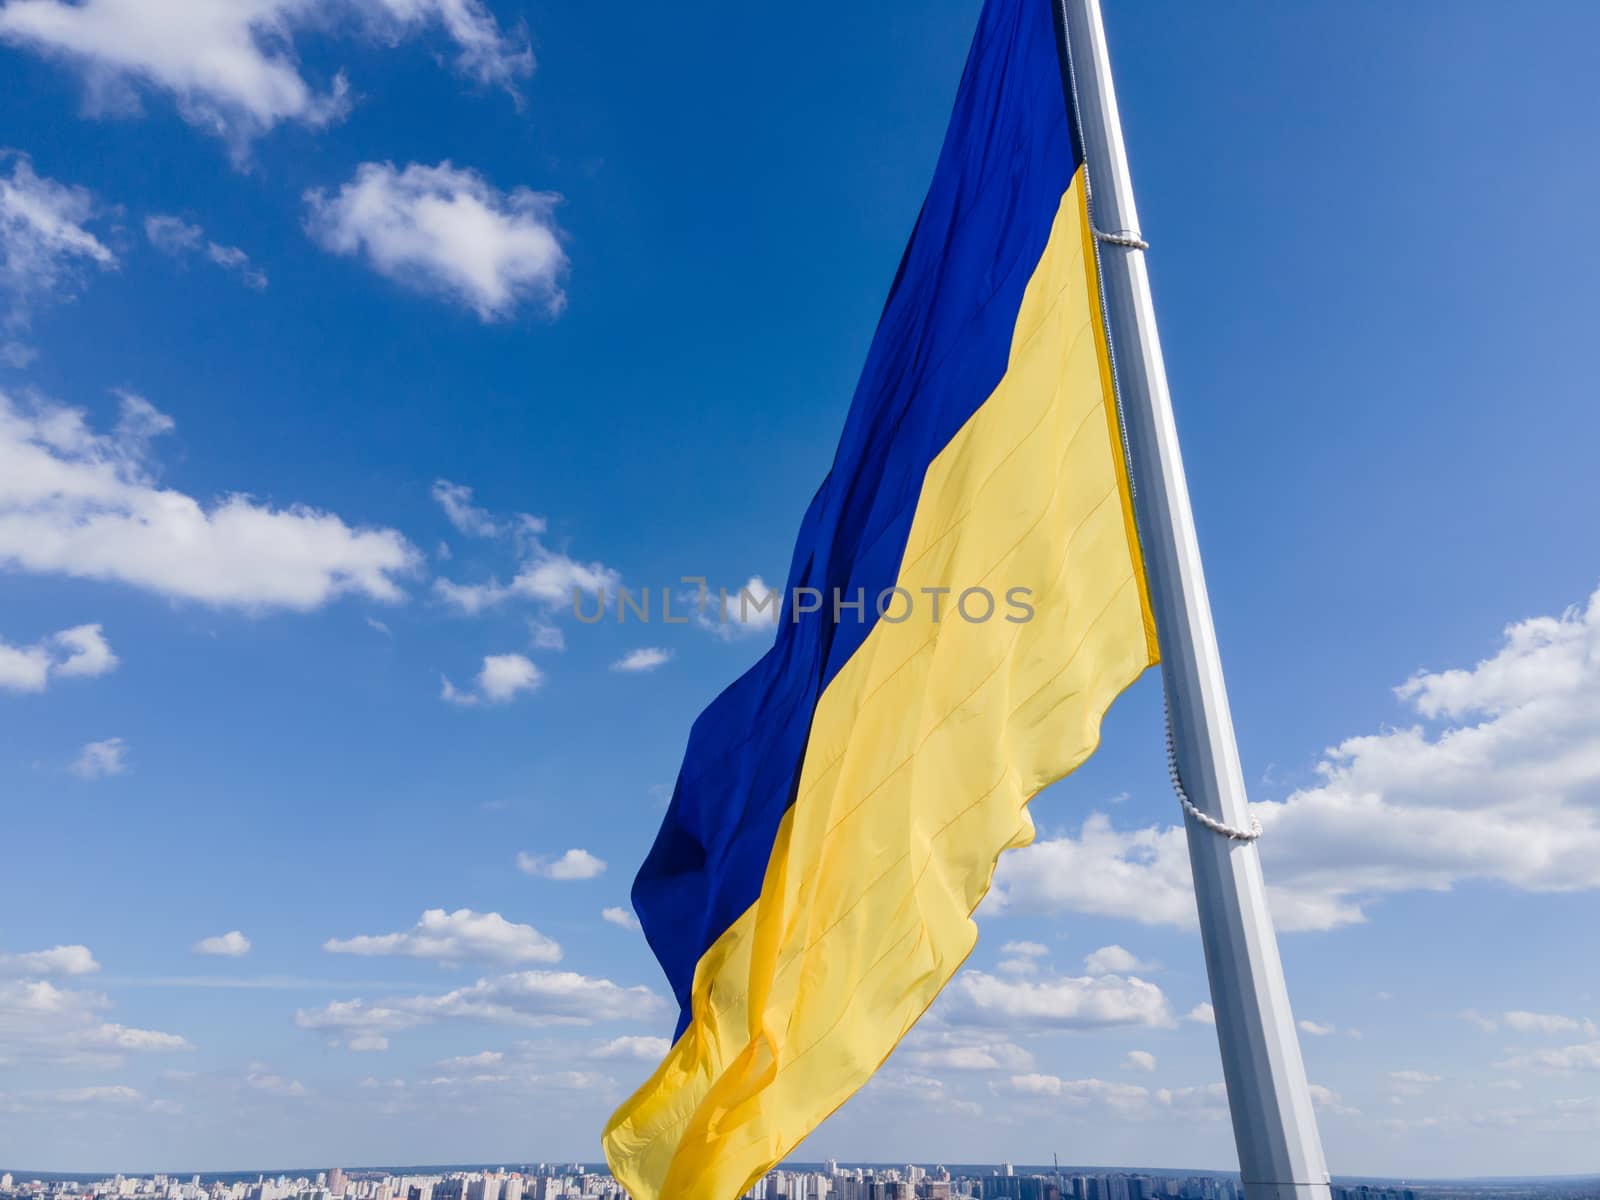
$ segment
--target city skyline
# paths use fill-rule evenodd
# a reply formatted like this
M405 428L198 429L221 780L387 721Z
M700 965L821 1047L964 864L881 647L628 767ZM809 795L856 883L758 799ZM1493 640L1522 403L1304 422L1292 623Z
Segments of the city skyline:
M782 589L797 521L829 460L865 345L930 173L978 6L969 0L893 8L826 3L800 16L725 6L612 15L540 3L341 0L318 19L288 0L198 22L200 0L0 1L0 777L0 1162L61 1171L283 1161L496 1161L509 1148L598 1162L601 1125L668 1048L673 1006L629 906L628 885L660 821L694 713L763 651L771 626L697 613L693 597ZM1600 241L1580 205L1600 173L1589 58L1600 15L1580 4L1503 8L1204 11L1170 0L1108 7L1107 19L1197 517L1285 965L1334 1178L1593 1172L1600 1129L1600 547L1592 457L1600 426L1586 359ZM1113 708L1096 758L1033 804L1037 844L1003 858L973 957L876 1079L796 1152L797 1161L1070 1159L1227 1169L1235 1162L1177 806L1167 782L1154 677ZM573 598L651 590L657 619L585 621Z
M361 1200L551 1200L565 1195L623 1195L603 1164L561 1161L473 1166L459 1164L250 1171L122 1173L103 1177L90 1173L48 1173L36 1176L0 1169L0 1197L158 1197L164 1200L328 1200L337 1196ZM853 1194L883 1184L886 1200L896 1200L895 1187L903 1183L925 1200L942 1200L947 1196L1031 1196L1055 1186L1062 1200L1237 1200L1243 1191L1237 1172L1028 1163L933 1164L784 1160L745 1191L741 1200L829 1200L880 1200ZM1350 1177L1334 1179L1333 1200L1434 1200L1453 1195L1568 1196L1580 1200L1600 1190L1600 1175L1471 1180Z

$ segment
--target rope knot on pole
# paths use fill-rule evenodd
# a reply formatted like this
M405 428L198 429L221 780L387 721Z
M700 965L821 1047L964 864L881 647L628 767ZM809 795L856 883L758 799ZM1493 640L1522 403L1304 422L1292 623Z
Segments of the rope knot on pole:
M1104 243L1143 251L1147 251L1151 246L1136 232L1123 231L1111 232L1093 229L1093 235L1097 241Z

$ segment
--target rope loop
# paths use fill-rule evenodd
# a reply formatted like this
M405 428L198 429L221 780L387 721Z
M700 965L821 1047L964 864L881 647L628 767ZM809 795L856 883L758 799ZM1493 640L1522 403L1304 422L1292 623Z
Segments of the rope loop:
M1150 244L1136 233L1126 232L1109 232L1092 229L1095 239L1101 242L1147 252Z
M1209 830L1232 840L1248 844L1256 841L1262 836L1263 828L1259 821L1252 817L1249 829L1241 829L1214 818L1202 811L1190 799L1183 784L1178 766L1175 737L1171 716L1170 705L1164 696L1164 707L1167 759L1170 781L1186 815Z

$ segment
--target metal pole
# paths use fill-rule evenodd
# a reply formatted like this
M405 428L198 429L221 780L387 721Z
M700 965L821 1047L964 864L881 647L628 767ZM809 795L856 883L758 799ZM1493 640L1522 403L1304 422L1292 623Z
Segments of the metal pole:
M1201 811L1238 829L1249 825L1246 795L1156 325L1143 249L1102 240L1101 277L1120 394L1179 772L1189 796ZM1224 1073L1246 1200L1329 1200L1329 1179L1265 892L1256 844L1230 839L1185 818L1197 903ZM1137 241L1140 231L1111 74L1100 0L1062 0L1096 229Z

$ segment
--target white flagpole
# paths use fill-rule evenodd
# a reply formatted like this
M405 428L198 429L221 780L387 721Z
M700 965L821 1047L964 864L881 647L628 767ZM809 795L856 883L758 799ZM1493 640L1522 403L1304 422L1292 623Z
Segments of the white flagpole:
M1099 0L1061 0L1084 146L1094 223L1101 236L1101 274L1152 601L1159 636L1176 772L1195 807L1213 822L1242 832L1251 822L1171 404L1113 84ZM1329 1179L1254 842L1232 838L1185 814L1205 957L1246 1200L1329 1200Z

